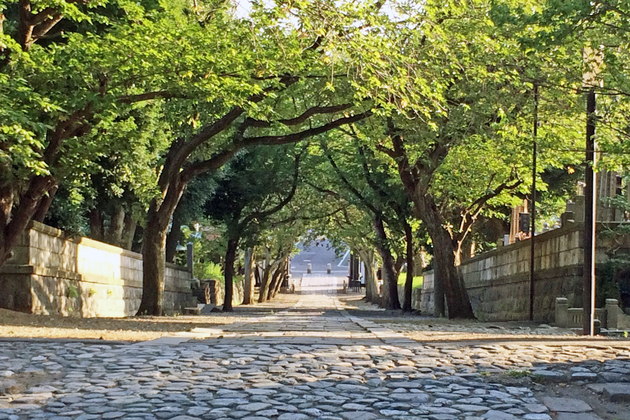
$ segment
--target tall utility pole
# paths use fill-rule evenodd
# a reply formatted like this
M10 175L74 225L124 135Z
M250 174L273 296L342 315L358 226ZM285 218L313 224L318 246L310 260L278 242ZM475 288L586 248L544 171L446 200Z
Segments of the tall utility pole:
M534 123L533 132L532 171L531 201L530 206L530 229L531 233L530 242L530 303L529 314L530 322L534 320L535 280L535 233L536 211L536 188L537 166L537 146L538 124L539 84L534 84Z
M596 96L594 88L588 90L587 99L586 153L585 185L584 240L583 296L583 335L594 335L595 303L595 292L596 288L595 269L596 223L597 183L594 169L595 157L596 101Z

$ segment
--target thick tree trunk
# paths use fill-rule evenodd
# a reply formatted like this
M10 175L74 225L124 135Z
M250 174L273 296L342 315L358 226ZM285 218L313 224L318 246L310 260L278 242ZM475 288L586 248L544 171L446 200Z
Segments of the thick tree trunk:
M183 208L180 203L177 207L174 213L172 218L171 229L167 236L166 255L166 261L174 264L177 251L177 246L183 238L181 227L184 223L183 217L184 215Z
M381 307L394 310L401 309L398 296L397 283L397 279L394 270L394 262L389 245L387 242L387 237L381 216L376 216L374 220L374 226L376 234L376 239L377 249L383 261L383 277L384 281L383 286L381 302Z
M232 298L233 300L233 287L234 267L238 246L239 238L231 237L228 241L225 259L224 279L225 281L225 292L223 310L225 312L233 311Z
M358 250L357 252L363 262L364 266L365 275L366 293L365 301L372 303L379 303L379 299L378 282L374 268L374 258L373 251Z
M93 207L89 214L90 234L90 238L99 241L104 241L104 229L102 216L99 210Z
M434 317L444 317L446 314L445 298L444 283L441 276L440 271L440 267L437 263L437 261L434 261L434 287L433 291L434 303Z
M166 228L161 226L157 220L157 212L150 208L148 218L147 225L144 231L142 255L143 255L143 290L141 304L137 314L140 315L149 315L160 316L164 315L164 297L165 275L165 260Z
M118 246L122 246L122 238L124 226L125 214L124 208L120 205L116 205L113 213L111 216L111 223L108 231L106 237L106 242L113 245Z
M141 303L138 314L161 316L164 314L164 290L166 257L165 253L167 232L170 219L185 188L185 184L176 179L172 181L164 199L159 203L156 198L151 202L147 216L147 221L143 236L143 291Z
M439 279L443 284L446 297L449 318L458 318L475 319L463 278L456 264L456 258L457 246L446 229L435 204L431 196L427 194L415 194L413 201L419 216L424 223L433 243L435 264L439 267L438 271Z
M412 296L413 290L414 264L413 232L411 226L405 221L404 225L406 242L406 262L407 266L406 279L404 289L404 296L403 311L408 312L413 310Z
M28 189L24 193L19 196L19 201L15 200L16 194L11 185L0 186L0 267L11 257L13 248L16 244L19 238L28 226L32 219L44 195L53 188L57 184L52 177L33 177L29 183ZM17 207L13 206L17 203Z
M245 261L244 272L244 296L243 305L249 305L254 303L254 283L253 252L253 248L247 248L245 252L244 263Z

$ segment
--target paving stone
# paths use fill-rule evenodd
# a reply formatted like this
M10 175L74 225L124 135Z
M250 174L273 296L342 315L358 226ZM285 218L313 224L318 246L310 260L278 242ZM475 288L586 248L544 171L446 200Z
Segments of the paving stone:
M596 383L586 385L609 397L624 401L626 381L630 376L630 351L621 347L587 347L497 343L464 346L447 343L415 343L394 329L337 311L342 305L334 294L317 293L303 295L295 309L269 314L245 314L240 323L221 326L221 336L198 337L201 332L177 335L174 339L148 345L97 343L62 344L24 341L0 344L0 383L28 372L54 373L55 379L31 388L12 403L0 396L0 420L47 420L121 418L138 420L207 418L235 420L378 420L386 418L400 420L550 420L554 414L534 396L529 386L504 386L480 375L482 371L528 370L545 382L589 382L625 377L616 384ZM559 412L557 416L572 415L567 420L597 420L593 412ZM476 324L458 327L473 332L497 332ZM578 410L579 404L565 404L564 408ZM14 373L9 378L1 374L9 370ZM449 323L439 329L457 328ZM5 400L11 411L2 409Z
M527 420L551 420L551 416L545 413L536 413L534 414L526 414L522 417Z
M341 417L346 420L374 420L380 417L376 414L371 412L363 411L350 411L348 412L340 413Z
M517 418L515 415L501 411L493 410L489 410L481 416L483 419L492 420L516 420Z
M570 398L548 397L543 397L542 402L553 412L566 412L577 413L591 411L592 409L587 403L581 400Z
M299 413L283 413L285 414L281 414L278 418L278 420L307 420L311 419L311 417L307 415Z
M257 402L259 403L252 403L240 405L238 406L239 410L250 411L259 411L264 410L272 406L268 403L263 403Z
M572 372L571 375L571 380L574 381L596 381L598 377L598 373L586 372Z
M603 395L607 398L612 402L630 402L630 383L609 383L603 385Z
M101 417L103 419L115 419L123 417L128 413L124 412L118 411L114 411L112 412L108 412L104 413Z
M545 413L549 411L549 410L546 405L540 404L533 404L529 403L523 405L524 408L531 413L536 414Z
M536 370L532 372L533 376L541 380L549 382L564 382L568 379L565 373L551 370Z
M556 417L556 420L603 420L598 416L593 413L568 413L564 412L562 413L558 413Z

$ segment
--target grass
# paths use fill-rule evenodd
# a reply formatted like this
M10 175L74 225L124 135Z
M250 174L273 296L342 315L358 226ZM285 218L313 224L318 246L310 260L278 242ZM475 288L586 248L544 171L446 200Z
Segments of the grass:
M531 375L531 372L526 370L510 370L512 369L508 370L507 375L514 378L519 378L526 377Z
M422 288L423 284L423 276L414 276L412 285L413 283L412 289ZM405 274L404 272L399 274L398 281L398 285L404 285L406 280L406 272Z

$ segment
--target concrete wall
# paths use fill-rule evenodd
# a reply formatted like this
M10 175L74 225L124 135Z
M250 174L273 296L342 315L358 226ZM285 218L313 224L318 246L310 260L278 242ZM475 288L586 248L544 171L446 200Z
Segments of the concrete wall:
M530 241L526 240L490 251L463 262L460 268L467 287L474 312L479 320L490 321L525 320L529 319L530 277ZM554 318L555 298L560 297L567 297L569 306L581 306L583 253L583 223L572 223L565 227L537 235L535 242L535 289L534 306L535 320L541 322L553 322ZM424 274L425 278L422 292L414 303L414 307L428 314L433 314L433 271ZM606 252L613 244L607 240L598 238L597 261L602 262L607 260ZM615 242L616 247L630 248L627 237L624 242Z
M14 250L14 255L0 270L0 307L38 314L61 314L65 316L98 317L121 317L134 315L139 307L142 294L142 255L87 238L71 238L62 231L34 221L31 228L25 232ZM180 312L194 302L191 291L191 274L187 269L173 265L167 264L165 284L165 309L167 313Z

